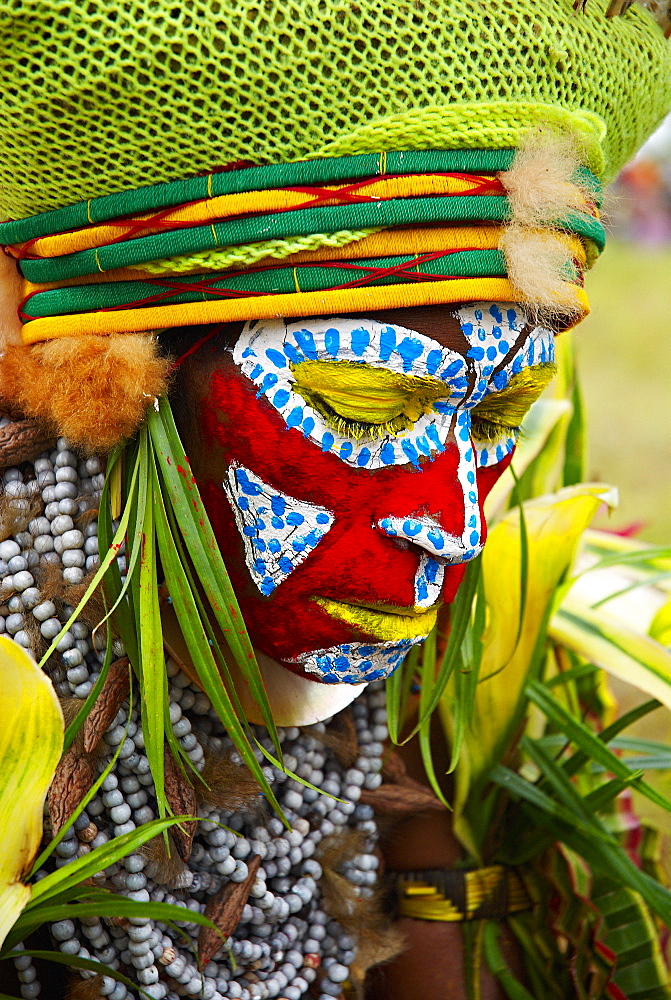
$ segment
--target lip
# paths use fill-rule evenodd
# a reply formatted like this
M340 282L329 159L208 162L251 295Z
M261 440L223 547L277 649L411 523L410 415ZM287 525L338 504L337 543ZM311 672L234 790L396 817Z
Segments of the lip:
M380 641L399 641L407 639L425 638L435 626L439 605L435 605L428 609L369 604L361 602L341 602L326 598L316 597L312 599L329 615L354 626L363 633L373 636Z

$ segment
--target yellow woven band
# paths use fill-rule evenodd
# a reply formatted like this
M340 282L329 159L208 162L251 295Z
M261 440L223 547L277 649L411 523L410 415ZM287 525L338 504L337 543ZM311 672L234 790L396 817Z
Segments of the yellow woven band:
M469 871L456 870L400 873L395 878L398 901L398 915L416 919L447 922L457 922L488 918L502 918L509 914L529 909L534 905L520 875L515 869L497 865Z
M26 345L67 336L96 335L152 331L158 329L283 317L323 316L475 301L524 302L519 292L506 277L481 277L430 281L414 284L389 285L258 296L140 308L123 309L40 318L25 324L21 338ZM566 282L565 287L574 298L576 308L573 321L577 322L589 312L589 302L584 289Z

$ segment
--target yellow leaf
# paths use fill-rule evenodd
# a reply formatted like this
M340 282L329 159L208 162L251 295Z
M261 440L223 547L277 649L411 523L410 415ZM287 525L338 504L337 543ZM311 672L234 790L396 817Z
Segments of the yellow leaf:
M671 653L655 639L635 631L601 608L594 610L570 594L564 600L551 621L550 633L553 638L611 675L624 681L663 703L666 707L671 709Z
M0 946L30 897L30 887L21 884L41 841L44 800L62 751L64 724L58 699L49 680L32 659L21 647L4 636L0 637L0 805Z
M657 612L650 626L650 633L651 637L663 645L671 648L671 601L667 601Z
M482 568L488 611L488 621L483 640L484 645L472 727L465 735L462 755L456 770L455 831L467 848L473 852L478 847L464 813L469 792L486 778L491 768L500 758L520 722L523 694L534 649L542 626L559 586L572 563L580 537L602 503L612 503L613 489L602 484L582 484L561 490L556 494L527 501L524 506L528 537L528 564L526 605L521 629L519 628L521 547L519 509L511 510L491 532L484 549ZM451 729L450 688L440 707L441 715L449 733ZM469 801L469 810L478 806Z

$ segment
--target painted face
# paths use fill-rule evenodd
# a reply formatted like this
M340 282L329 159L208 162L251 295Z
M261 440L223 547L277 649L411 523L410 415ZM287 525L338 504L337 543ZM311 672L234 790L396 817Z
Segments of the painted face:
M432 629L440 604L453 599L467 563L480 552L486 535L481 503L510 460L522 416L553 374L553 332L530 325L522 307L498 303L478 303L433 312L432 323L415 322L424 332L388 320L352 318L259 321L246 324L233 347L206 345L183 367L180 430L255 647L290 668L329 683L359 683L387 676Z

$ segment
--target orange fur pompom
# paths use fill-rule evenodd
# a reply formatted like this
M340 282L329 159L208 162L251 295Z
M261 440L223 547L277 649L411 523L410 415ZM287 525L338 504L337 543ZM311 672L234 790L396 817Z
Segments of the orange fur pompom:
M77 446L88 452L106 452L122 440L132 435L157 397L166 391L170 360L159 357L155 339L145 334L125 334L106 337L89 336L65 337L31 346L8 345L0 359L0 395L11 401L25 414L46 423Z

